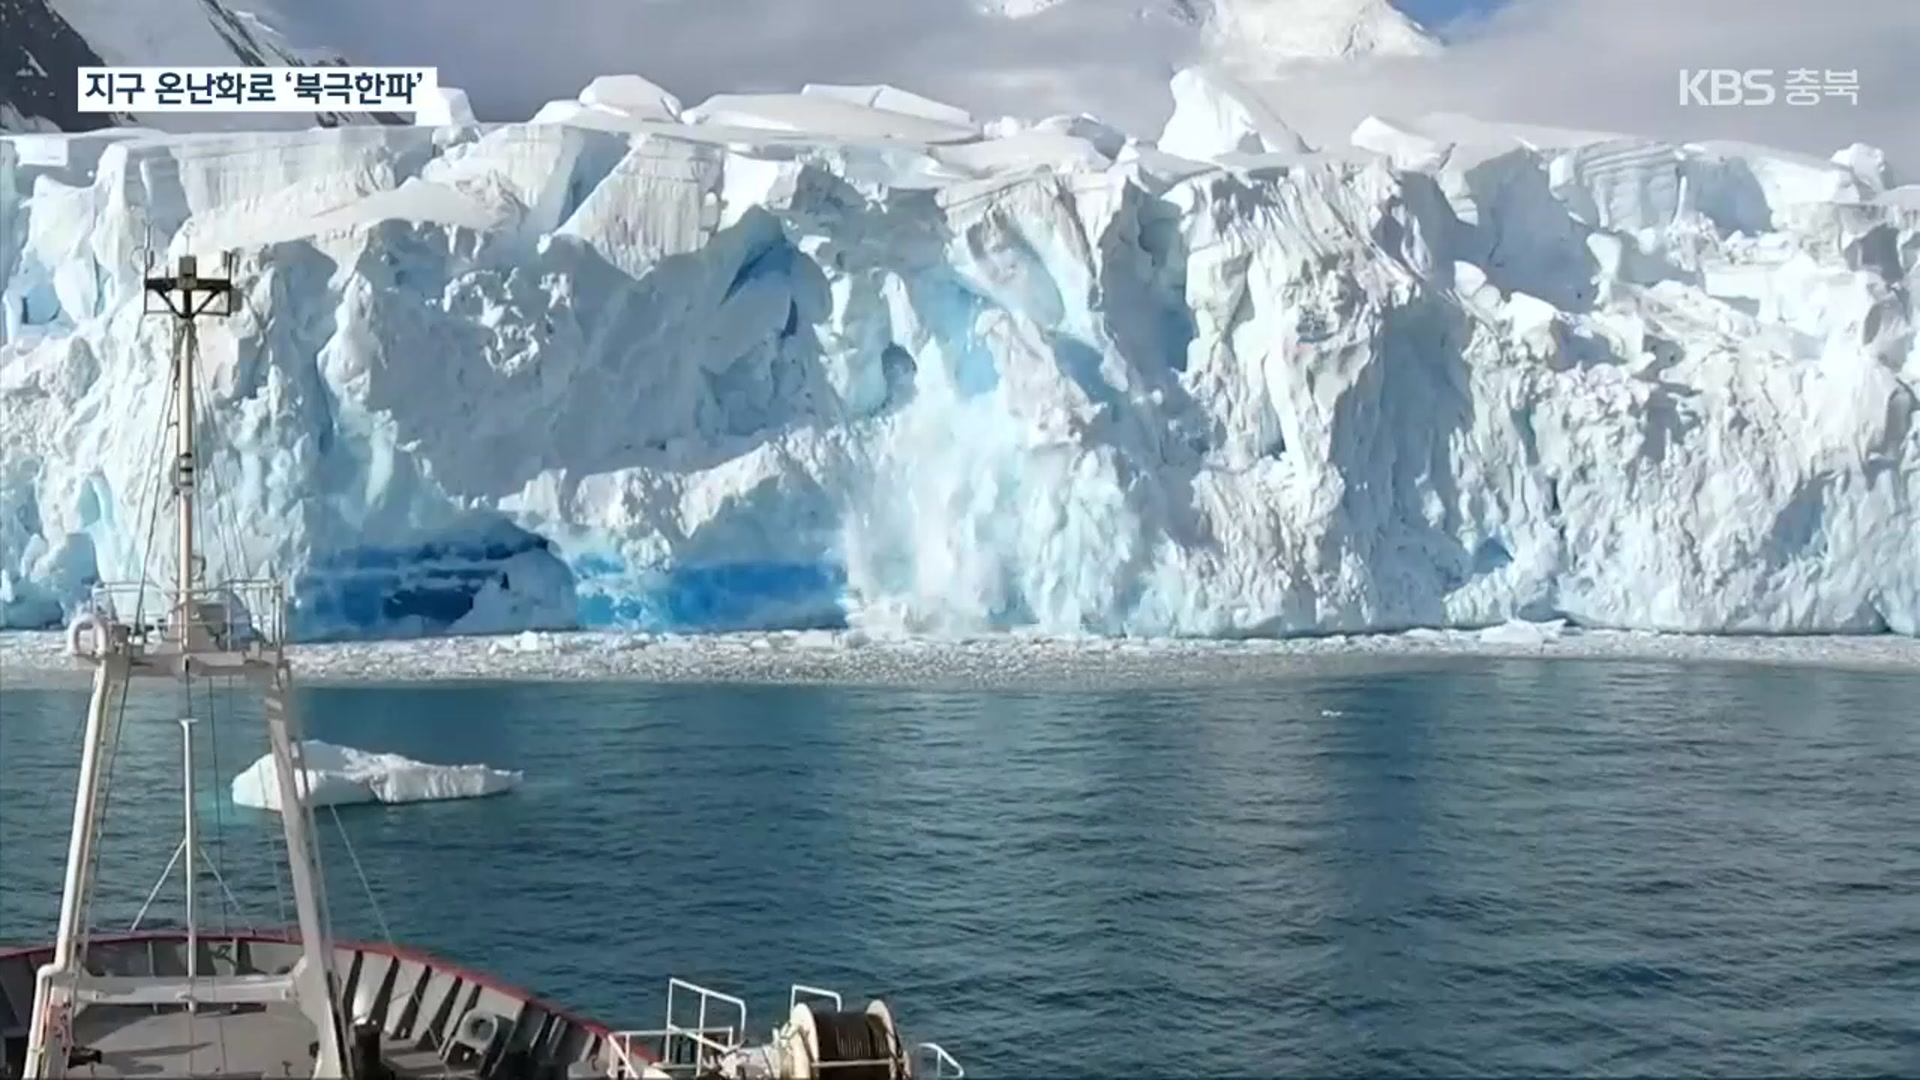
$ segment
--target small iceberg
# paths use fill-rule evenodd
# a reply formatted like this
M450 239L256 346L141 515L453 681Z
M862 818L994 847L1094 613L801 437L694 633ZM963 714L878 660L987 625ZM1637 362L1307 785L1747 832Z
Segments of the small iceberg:
M425 763L394 754L369 752L307 739L301 743L304 760L304 783L313 807L374 803L390 804L476 798L502 793L520 784L522 772L495 769L482 765L444 765ZM231 785L232 800L239 806L279 812L281 800L271 752L235 777Z
M1481 643L1488 645L1538 647L1543 648L1560 640L1566 628L1566 620L1555 620L1537 623L1521 620L1511 620L1503 624L1482 629L1477 634Z

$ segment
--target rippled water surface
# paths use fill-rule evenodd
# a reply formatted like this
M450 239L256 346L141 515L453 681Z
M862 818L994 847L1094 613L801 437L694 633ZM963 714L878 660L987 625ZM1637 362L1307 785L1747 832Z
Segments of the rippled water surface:
M888 996L915 1036L940 1040L979 1076L1443 1074L1916 1073L1920 1060L1920 676L1810 671L1500 660L1371 675L1307 676L1214 692L982 693L725 686L576 685L322 689L306 697L311 734L358 747L526 770L526 786L500 799L338 814L379 900L376 915L336 834L327 849L340 932L401 938L484 967L618 1025L655 1026L667 974L745 992L763 1024L783 1009L791 980ZM0 689L0 939L47 937L55 908L83 694L69 690ZM163 696L136 705L121 746L100 923L125 925L177 842L178 701ZM209 850L242 907L233 924L279 922L269 819L208 801ZM256 723L220 698L195 710L220 722L198 757L227 778L265 748Z

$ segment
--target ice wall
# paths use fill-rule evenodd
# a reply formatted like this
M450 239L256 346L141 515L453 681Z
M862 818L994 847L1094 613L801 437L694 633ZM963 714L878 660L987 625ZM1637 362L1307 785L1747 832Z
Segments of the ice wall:
M245 310L206 334L212 574L290 574L304 634L351 637L592 625L660 630L835 625L960 632L1017 626L1114 634L1308 633L1560 617L1593 626L1741 632L1920 631L1914 293L1920 202L1859 147L1823 162L1752 148L1513 128L1453 117L1362 124L1353 146L1318 152L1218 82L1188 75L1163 149L1131 142L1087 117L986 125L898 90L816 87L801 95L731 96L688 110L641 79L615 80L527 125L344 129L249 136L113 136L0 146L0 254L7 318L0 353L0 616L10 626L56 624L98 577L125 578L167 557L167 529L147 541L165 375L164 327L138 318L138 246L243 254Z

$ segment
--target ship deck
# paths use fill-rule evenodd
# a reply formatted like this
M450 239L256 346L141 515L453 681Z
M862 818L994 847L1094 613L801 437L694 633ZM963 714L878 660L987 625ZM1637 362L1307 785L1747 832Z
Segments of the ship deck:
M83 1076L107 1078L158 1077L304 1077L312 1074L312 1028L303 1015L287 1004L190 1013L183 1010L164 1012L128 1007L94 1007L75 1020L78 1043L101 1054L99 1060L83 1067ZM397 1078L425 1077L480 1078L479 1062L448 1063L437 1050L388 1047L382 1059Z
M382 1027L381 1058L397 1077L555 1077L608 1074L609 1030L496 980L402 946L336 942L334 959L343 1021L359 1009ZM76 1074L103 1077L310 1077L315 1030L291 1002L203 1006L191 1013L181 1006L94 1004L78 1009L73 1018L75 1042L87 1053ZM38 966L50 960L52 946L0 949L0 1036L7 1052L0 1060L0 1076L21 1074ZM165 932L91 940L86 953L85 970L99 976L184 976L185 936ZM298 944L282 936L202 935L197 970L207 974L280 974L292 969L300 954ZM461 1038L482 1017L491 1038Z
M196 1013L183 1010L163 1011L143 1007L93 1006L75 1017L75 1038L80 1045L100 1053L99 1060L82 1068L85 1075L107 1077L200 1076L303 1076L311 1074L312 1058L307 1049L314 1038L312 1025L290 1005L213 1007Z

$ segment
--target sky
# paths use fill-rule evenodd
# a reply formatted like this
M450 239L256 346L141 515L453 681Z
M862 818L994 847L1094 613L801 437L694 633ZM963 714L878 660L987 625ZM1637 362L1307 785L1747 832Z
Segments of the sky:
M794 89L806 82L888 82L986 114L1092 113L1146 137L1157 133L1171 106L1165 85L1173 70L1200 57L1194 39L1170 20L1140 14L1156 0L1068 0L1037 16L1015 22L977 14L964 0L412 0L331 0L324 4L282 0L297 37L335 45L359 63L437 64L444 82L465 88L483 120L520 120L549 98L570 97L595 74L635 71L693 103L716 92ZM1397 6L1439 34L1450 46L1439 58L1366 62L1260 87L1280 114L1317 142L1340 141L1364 115L1459 111L1479 117L1681 139L1735 138L1825 155L1856 140L1881 145L1913 180L1920 162L1920 0L1397 0ZM1829 100L1817 106L1709 107L1679 103L1682 68L1758 68L1857 71L1860 102ZM1244 4L1326 3L1322 0L1233 0Z
M1501 6L1501 0L1400 0L1395 5L1398 9L1422 24L1430 27L1439 26L1465 16L1483 15Z
M1335 128L1369 112L1410 116L1425 111L1456 111L1482 117L1687 140L1732 138L1826 155L1856 140L1886 149L1910 181L1920 177L1920 0L1518 0L1501 8L1479 10L1447 30L1451 48L1434 61L1380 62L1341 74L1317 75L1311 88L1296 84L1267 91L1282 115L1305 130ZM1793 68L1857 73L1859 104L1832 97L1818 105L1721 106L1681 105L1680 71L1703 68L1772 68L1781 84ZM1451 0L1423 0L1419 7L1447 4Z

